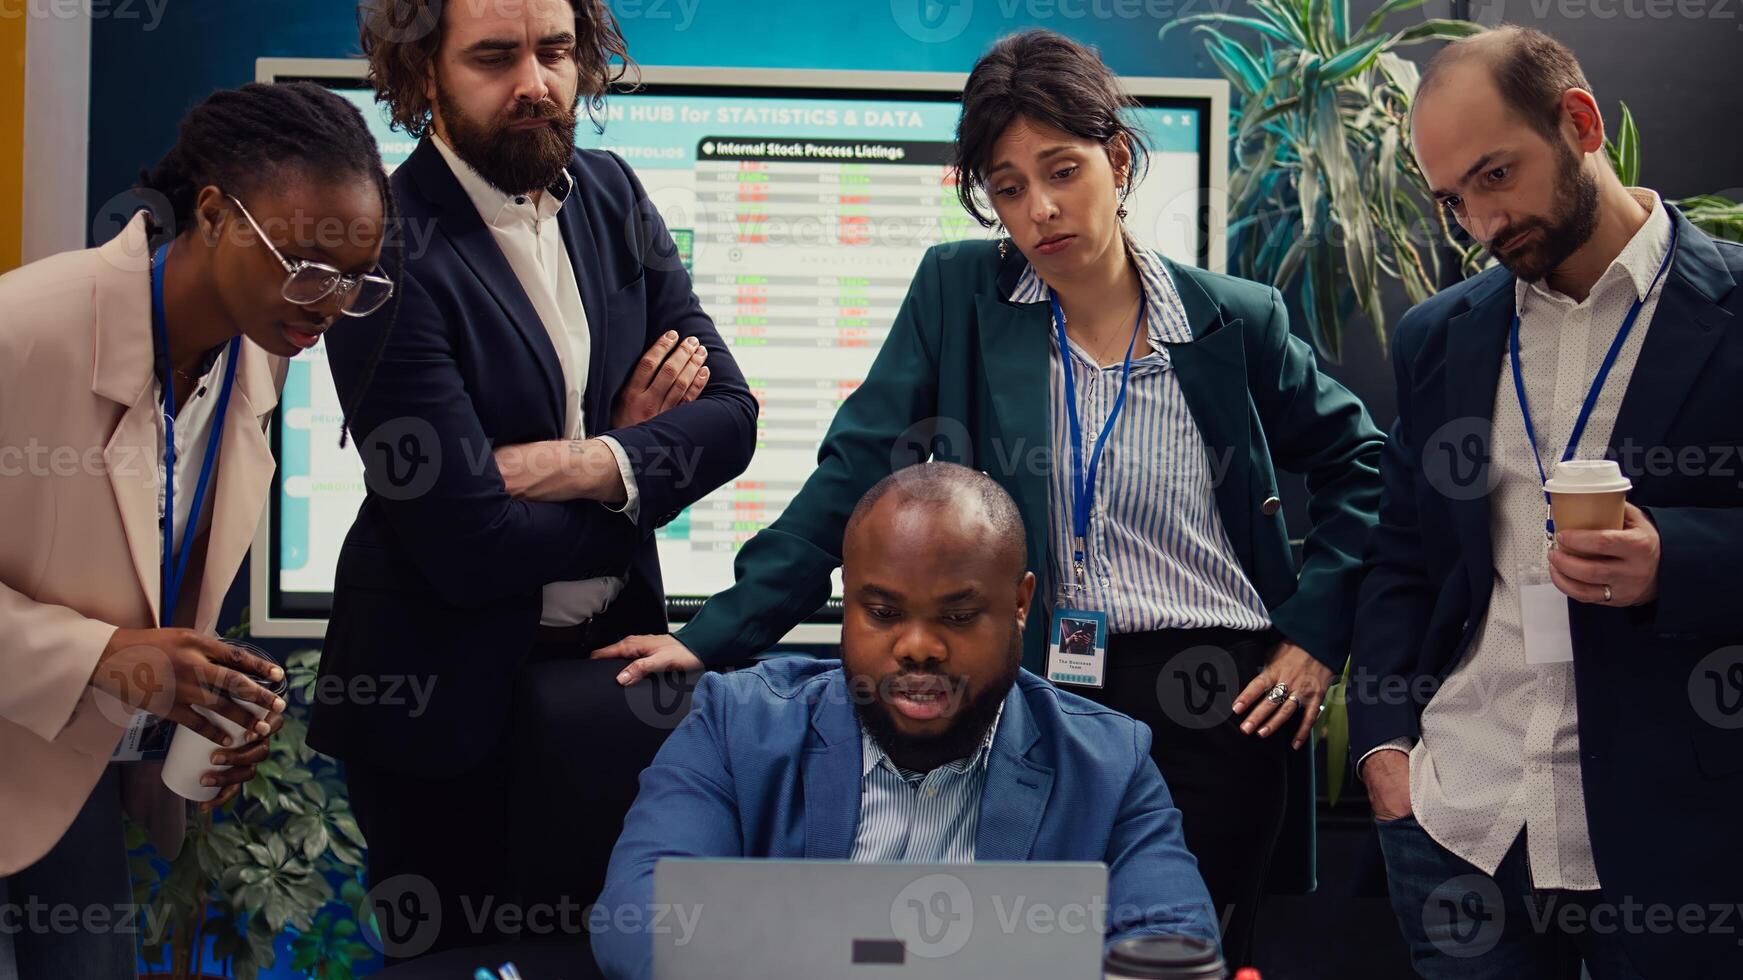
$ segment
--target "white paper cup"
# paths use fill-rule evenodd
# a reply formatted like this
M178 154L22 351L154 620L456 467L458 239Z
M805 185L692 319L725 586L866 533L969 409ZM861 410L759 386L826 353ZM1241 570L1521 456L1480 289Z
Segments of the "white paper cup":
M162 772L163 784L189 801L202 802L215 798L223 787L202 785L201 780L207 773L226 770L231 767L212 764L211 755L221 749L236 749L249 740L251 733L223 716L196 704L191 709L218 727L235 741L231 746L223 746L184 726L177 727L164 761ZM282 698L288 689L288 675L276 683L264 678L247 675L258 684ZM246 643L226 639L226 642L270 662L277 663L277 658ZM237 704L257 718L265 717L267 709L255 703L237 700Z

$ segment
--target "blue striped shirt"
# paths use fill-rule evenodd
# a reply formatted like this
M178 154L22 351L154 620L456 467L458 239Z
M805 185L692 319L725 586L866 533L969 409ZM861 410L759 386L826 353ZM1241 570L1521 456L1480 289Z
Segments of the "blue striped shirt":
M1086 589L1071 595L1070 606L1107 611L1112 633L1127 633L1173 628L1224 627L1260 631L1270 626L1268 611L1241 567L1215 504L1214 486L1235 461L1212 459L1192 416L1164 344L1193 341L1180 297L1164 264L1152 250L1132 250L1145 294L1146 330L1152 353L1133 361L1125 406L1107 441L1099 467L1085 547ZM1075 584L1069 424L1057 330L1053 328L1050 361L1052 472L1050 490L1050 570L1057 588L1047 601L1059 601L1058 592ZM1103 368L1072 340L1068 360L1078 394L1084 469L1120 388L1121 364ZM1013 303L1046 303L1049 289L1030 266L1009 297Z
M860 817L849 859L856 862L895 861L934 863L968 863L973 862L981 799L985 783L988 756L1003 708L1002 703L978 750L970 757L956 760L924 773L903 769L895 764L862 727L862 768Z

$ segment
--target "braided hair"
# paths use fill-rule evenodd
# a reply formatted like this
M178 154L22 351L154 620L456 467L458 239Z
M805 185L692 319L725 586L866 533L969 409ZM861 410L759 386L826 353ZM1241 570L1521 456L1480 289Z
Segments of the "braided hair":
M213 184L239 196L293 167L315 180L330 181L347 178L369 179L376 186L384 209L384 246L395 252L392 281L403 282L405 248L392 189L375 140L359 110L341 96L313 82L250 83L238 89L217 91L183 117L176 145L151 169L141 172L138 189L155 198L165 212L155 215L155 235L167 238L192 225L195 203L202 188ZM350 419L360 402L399 315L403 288L396 288L392 308L361 383L343 405L340 445L344 447Z

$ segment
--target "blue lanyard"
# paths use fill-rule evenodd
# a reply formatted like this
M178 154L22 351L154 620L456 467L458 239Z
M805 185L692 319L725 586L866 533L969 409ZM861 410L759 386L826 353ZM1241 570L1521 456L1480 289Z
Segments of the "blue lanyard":
M1112 407L1093 448L1086 473L1082 449L1083 437L1077 409L1076 389L1071 362L1065 316L1055 293L1050 288L1049 297L1060 348L1072 455L1072 515L1075 544L1074 569L1079 585L1085 584L1085 542L1099 463L1108 437L1124 407L1136 338L1144 322L1146 299L1141 288L1137 319L1123 362L1120 387Z
M164 267L170 245L166 244L155 252L151 272L152 312L164 393L163 415L165 423L164 510L161 524L163 535L159 626L168 626L175 612L180 589L186 570L204 500L215 465L237 367L241 337L234 337L230 343L224 379L216 409L216 420L207 444L201 471L198 478L189 519L191 526L184 531L182 546L178 554L174 546L176 448L174 430L176 407L173 380L173 366L170 362L163 294Z
M1673 221L1668 246L1660 266L1647 290L1633 302L1608 350L1604 360L1579 412L1561 459L1564 463L1573 459L1586 426L1607 379L1645 303L1667 271L1676 248L1678 232ZM1541 484L1547 484L1548 478L1543 466L1522 374L1520 335L1520 315L1516 307L1511 326L1509 350L1512 374L1533 459L1539 471ZM1545 489L1546 515L1546 533L1552 541L1555 533L1553 519L1548 513L1549 493Z

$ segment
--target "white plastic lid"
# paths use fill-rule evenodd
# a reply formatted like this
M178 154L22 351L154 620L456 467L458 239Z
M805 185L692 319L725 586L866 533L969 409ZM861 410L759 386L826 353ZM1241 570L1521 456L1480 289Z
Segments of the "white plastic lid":
M1626 491L1631 489L1632 482L1622 474L1617 463L1611 460L1574 460L1557 463L1544 489L1552 493L1593 493Z

